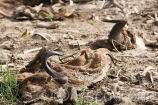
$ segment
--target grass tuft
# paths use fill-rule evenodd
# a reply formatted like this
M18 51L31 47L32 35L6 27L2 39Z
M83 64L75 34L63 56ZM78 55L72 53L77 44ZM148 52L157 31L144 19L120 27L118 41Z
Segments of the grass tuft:
M48 20L53 21L53 16L49 14L47 15L46 15L45 19L50 19Z
M19 100L17 99L18 91L18 83L17 74L18 73L14 72L8 68L8 65L7 68L4 70L2 70L2 66L0 64L0 104L9 105L13 105L15 101Z
M99 105L93 101L89 100L88 101L85 97L85 92L86 88L83 86L81 86L82 96L79 98L78 99L76 105Z

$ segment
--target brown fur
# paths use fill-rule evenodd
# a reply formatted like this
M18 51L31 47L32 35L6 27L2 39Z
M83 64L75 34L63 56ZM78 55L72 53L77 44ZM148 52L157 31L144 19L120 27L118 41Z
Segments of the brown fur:
M22 71L24 72L21 74L19 74L20 92L22 94L22 98L25 104L27 104L37 102L48 102L57 101L56 96L53 96L53 94L58 92L60 87L66 88L70 86L78 88L79 90L81 85L88 86L94 83L94 84L102 80L106 75L110 66L111 60L111 58L106 54L110 54L110 53L107 49L101 48L96 50L92 50L88 48L82 51L80 56L77 57L65 64L53 64L52 68L58 72L67 76L68 78L68 83L64 84L65 85L58 84L55 80L51 80L51 76L48 75L48 74L38 67L37 69L37 66L41 66L40 65L38 61L39 60L41 55L47 50L44 46L26 68L29 70ZM35 71L34 69L36 69L36 72ZM32 69L28 69L30 68L32 68ZM32 70L34 71L29 71Z
M15 6L16 8L19 4L18 0L1 0L0 3L0 15L4 16L2 17L7 17L7 18L12 16L13 10L14 12Z
M120 45L120 49L125 49L123 50L128 49L132 49L136 48L136 38L135 34L134 34L130 31L124 28L123 27L122 33L124 37L124 42L120 44L126 45L124 46L122 46Z
M95 51L94 51L89 48L85 50L84 49L81 53L81 56L80 56L76 58L75 58L71 61L66 64L60 64L63 66L70 69L82 71L80 72L83 72L96 73L101 71L101 68L105 65L102 65L102 63L105 64L108 62L110 62L110 59L104 59L105 53L111 53L106 49L99 49ZM109 58L108 55L107 58Z
M11 2L7 2L7 3L3 1L1 2L0 3L0 14L3 16L8 18L12 18L12 17L16 19L35 19L46 20L46 17L49 15L51 15L53 19L65 19L63 18L68 17L72 15L75 11L75 9L64 9L63 11L55 12L51 6L47 7L43 7L44 4L41 3L40 0L37 0L42 4L37 5L33 7L31 7L31 4L32 3L25 0L24 2L29 3L30 3L30 4L25 6L26 5L22 5L18 6L19 2L17 3L12 4ZM13 0L15 1L17 0ZM33 0L32 2L34 2Z
M103 22L109 22L116 23L113 27L110 32L109 37L108 39L100 39L95 41L92 45L93 47L106 48L110 50L112 50L116 48L120 50L131 49L133 49L137 47L136 40L136 35L127 29L123 28L127 22L128 21L124 19L118 20L108 20L104 19ZM154 47L158 46L158 41L150 41L145 38L143 38L144 42L145 45L148 46Z

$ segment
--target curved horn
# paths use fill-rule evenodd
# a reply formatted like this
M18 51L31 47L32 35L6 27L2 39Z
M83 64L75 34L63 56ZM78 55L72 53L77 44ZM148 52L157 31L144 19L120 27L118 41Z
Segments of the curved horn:
M110 20L104 19L101 21L106 22L116 23L111 30L109 36L110 41L112 39L117 41L121 43L124 41L124 36L121 34L120 34L123 28L127 22L127 20L126 19L114 20Z
M51 69L47 63L47 60L50 56L55 55L61 55L59 56L63 55L55 51L48 51L44 53L41 58L41 64L43 68L49 75L53 77L53 79L62 84L64 84L68 81L68 77L55 71L56 70Z

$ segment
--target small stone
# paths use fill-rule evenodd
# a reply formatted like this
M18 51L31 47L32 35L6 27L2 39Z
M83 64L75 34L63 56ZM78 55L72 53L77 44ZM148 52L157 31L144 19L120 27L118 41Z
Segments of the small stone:
M82 38L87 38L87 36L85 35L81 35Z
M69 39L69 35L68 34L64 34L62 35L64 39Z
M137 15L139 12L137 8L138 7L133 7L134 10Z
M118 81L118 85L120 86L124 85L124 82L120 81Z
M69 35L70 40L71 39L74 39L74 36L73 35Z
M153 20L147 20L146 22L147 24L151 24L155 21Z
M8 51L4 50L2 50L0 54L0 64L6 64L8 61L9 63L10 57L9 55L10 55Z
M104 86L102 86L101 89L102 92L107 92L107 88Z
M108 16L106 17L104 18L110 20L112 19L112 18Z

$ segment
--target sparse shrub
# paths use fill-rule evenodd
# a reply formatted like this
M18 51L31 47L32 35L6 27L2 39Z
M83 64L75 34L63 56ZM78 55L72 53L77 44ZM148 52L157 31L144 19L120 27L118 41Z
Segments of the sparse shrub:
M78 99L76 105L99 105L93 101L85 99L85 87L83 86L81 86L82 96L79 98Z

